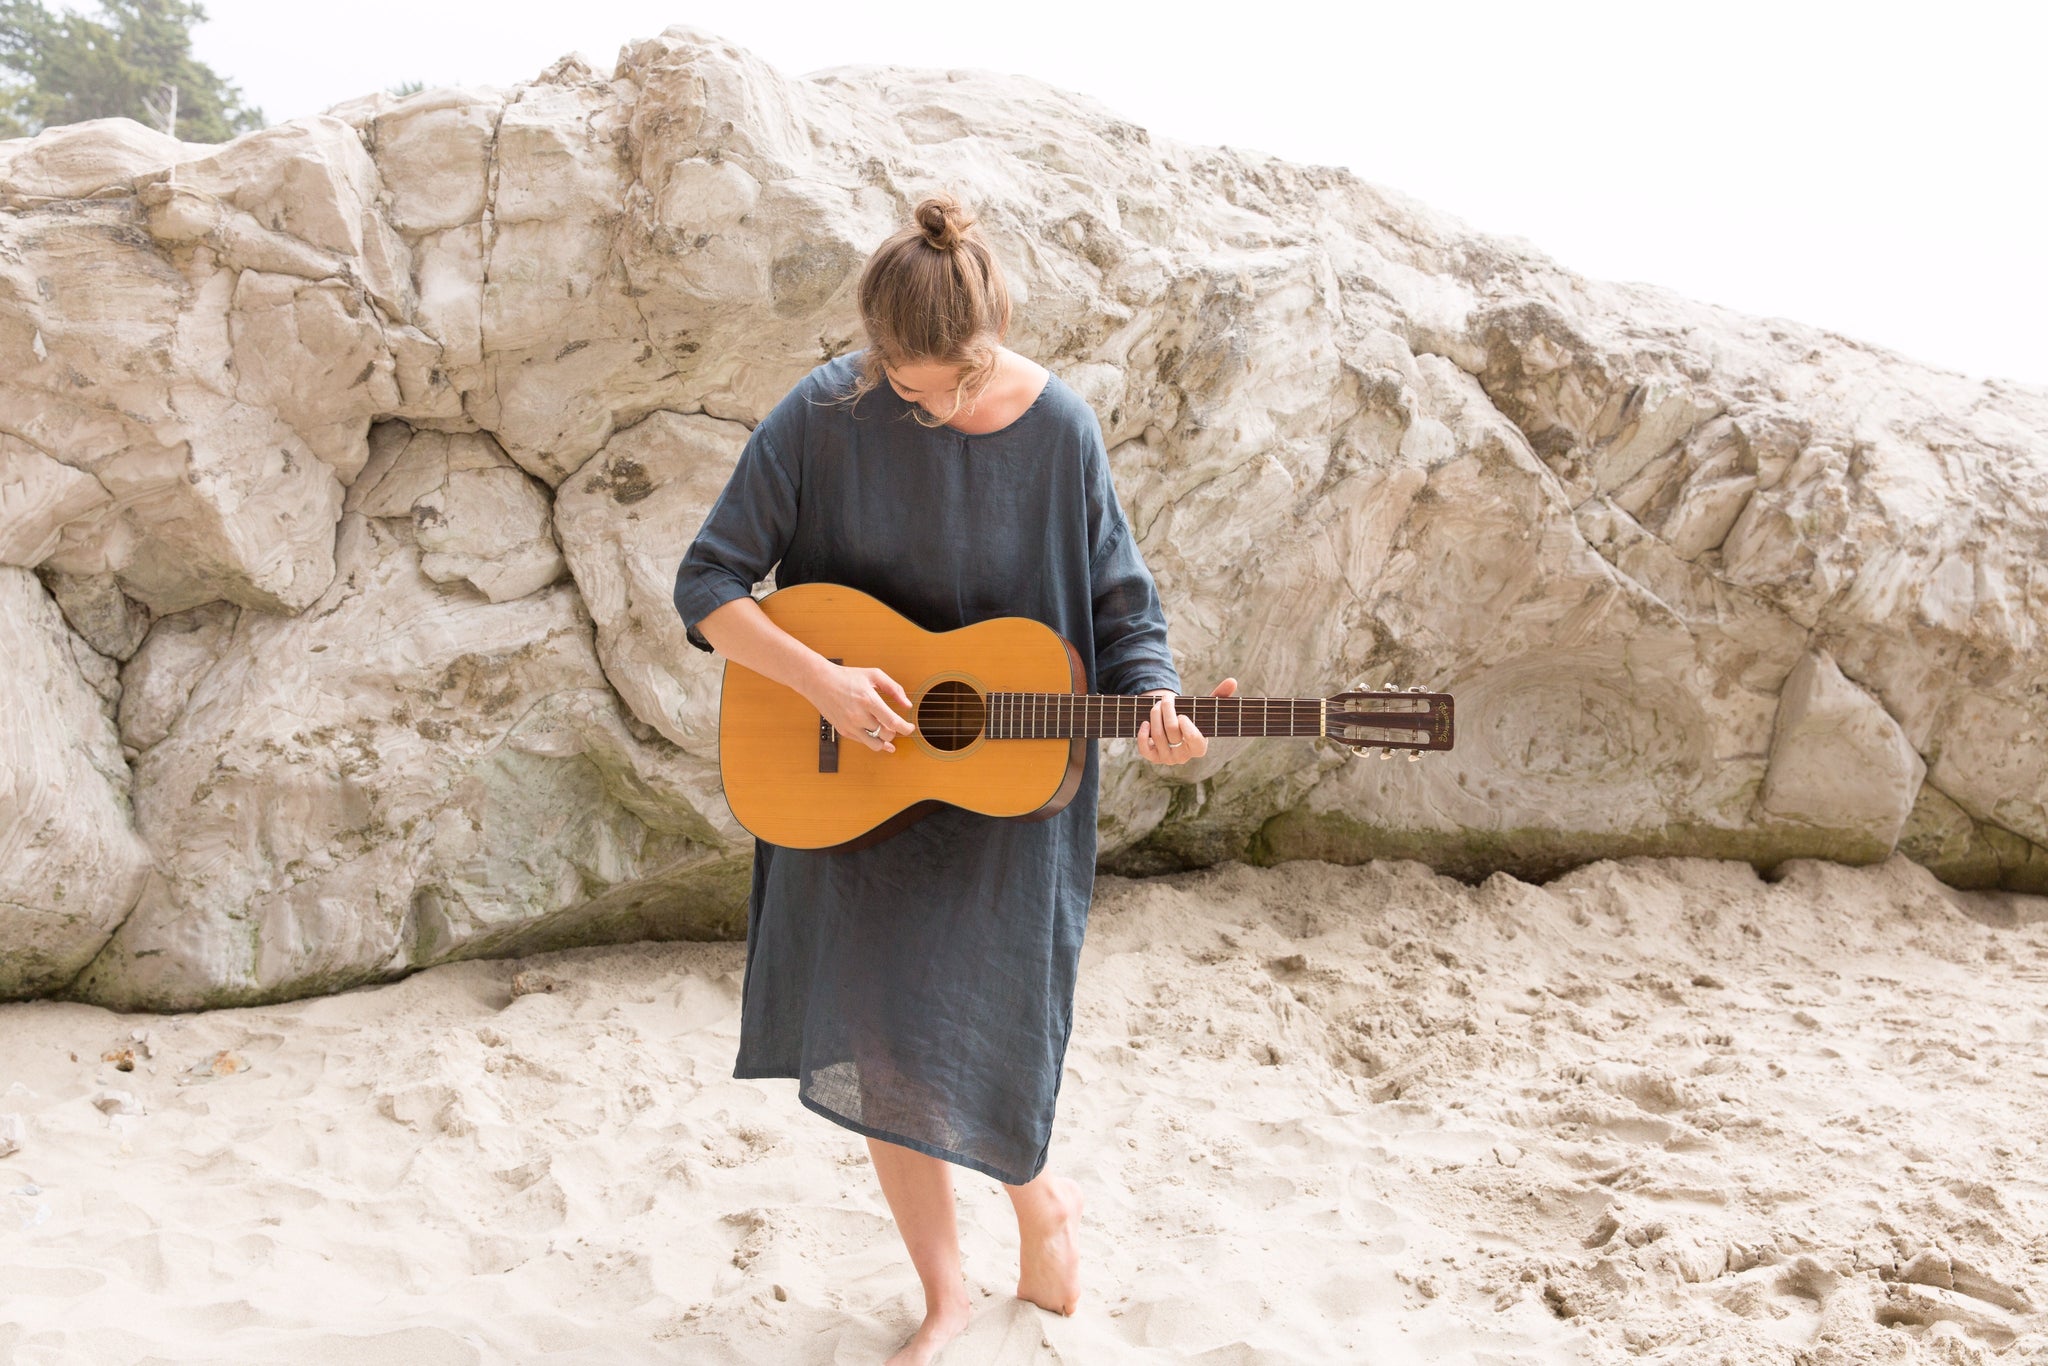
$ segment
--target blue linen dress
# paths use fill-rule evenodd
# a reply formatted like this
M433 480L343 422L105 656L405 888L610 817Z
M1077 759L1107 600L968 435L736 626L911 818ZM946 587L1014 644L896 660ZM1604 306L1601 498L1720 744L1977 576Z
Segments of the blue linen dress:
M797 1077L802 1104L843 1126L1021 1185L1044 1168L1071 1024L1074 986L1095 873L1099 752L1089 741L1081 787L1066 809L1044 822L993 818L946 805L894 836L858 852L799 851L756 840L736 1077ZM774 571L776 586L827 580L867 591L927 630L946 631L998 615L1023 615L1049 624L1077 647L1092 693L1180 692L1158 595L1116 495L1097 417L1057 375L1011 425L980 436L922 426L886 381L851 406L836 399L854 385L860 352L817 366L759 424L679 567L673 599L693 645L710 650L696 623Z

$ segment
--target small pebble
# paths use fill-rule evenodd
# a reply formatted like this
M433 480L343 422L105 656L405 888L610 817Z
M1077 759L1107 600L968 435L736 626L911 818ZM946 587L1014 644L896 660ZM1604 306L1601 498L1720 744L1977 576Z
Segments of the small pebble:
M786 1302L789 1297L787 1289L782 1284L775 1284L773 1287L773 1294L775 1299L780 1302Z
M247 1069L249 1063L229 1050L219 1050L213 1056L199 1058L188 1071L203 1076L228 1076Z
M536 969L525 969L514 974L510 986L510 993L514 998L531 994L553 994L564 990L569 985L563 979Z
M106 1114L139 1115L143 1113L142 1106L133 1094L125 1090L106 1088L96 1094L90 1103Z
M18 1153L26 1136L26 1126L22 1117L14 1114L0 1114L0 1159Z

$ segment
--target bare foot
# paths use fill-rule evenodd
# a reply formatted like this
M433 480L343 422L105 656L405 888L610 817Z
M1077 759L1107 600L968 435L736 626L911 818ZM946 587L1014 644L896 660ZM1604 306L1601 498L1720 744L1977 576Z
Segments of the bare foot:
M1020 1277L1016 1294L1044 1309L1069 1316L1074 1313L1081 1296L1080 1257L1078 1230L1084 1202L1079 1184L1065 1177L1048 1177L1048 1191L1038 1207L1041 1212L1029 1218L1019 1209Z
M972 1312L971 1302L963 1286L954 1297L948 1297L934 1305L928 1300L927 1316L918 1330L897 1352L888 1358L884 1366L929 1366L945 1346L966 1327Z

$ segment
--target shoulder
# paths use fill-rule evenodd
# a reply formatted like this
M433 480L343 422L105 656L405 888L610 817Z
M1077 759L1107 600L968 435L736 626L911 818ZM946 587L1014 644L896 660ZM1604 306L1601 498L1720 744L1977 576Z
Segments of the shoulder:
M857 351L836 357L814 367L793 386L770 414L770 418L786 420L791 416L833 407L854 388L860 373L862 353Z
M1050 372L1038 404L1040 419L1053 434L1054 449L1064 452L1063 460L1076 469L1092 500L1100 498L1111 481L1109 462L1099 415L1085 398L1055 372Z
M1048 370L1048 376L1039 403L1045 414L1059 424L1083 432L1092 432L1100 439L1100 426L1098 416L1086 400L1055 372Z
M1072 452L1081 467L1092 474L1107 465L1103 432L1098 415L1086 399L1055 372L1049 371L1045 386L1035 406L1039 420L1052 432L1059 446Z
M856 350L830 359L814 367L798 384L795 391L815 400L828 401L850 391L858 380L865 350Z
M754 438L775 448L786 458L797 458L812 440L835 422L848 420L849 412L844 398L852 390L860 372L859 352L837 357L815 367L794 384L755 427Z

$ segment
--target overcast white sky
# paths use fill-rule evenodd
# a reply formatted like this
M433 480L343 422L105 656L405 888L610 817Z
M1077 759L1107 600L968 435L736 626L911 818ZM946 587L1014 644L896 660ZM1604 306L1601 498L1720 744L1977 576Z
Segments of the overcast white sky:
M924 4L610 0L353 0L345 6L274 0L208 0L197 51L277 122L401 81L512 85L573 50L608 72L622 42L683 22L724 35L791 75L854 62L1019 71L1092 96L1157 134L1348 167L1491 231L1522 236L1572 270L1612 280L1646 280L1747 312L1797 318L1966 373L2048 384L2048 97L2038 67L2048 23L2032 3L1854 4L1498 4L1485 0L1232 5L1226 17L1197 1Z

